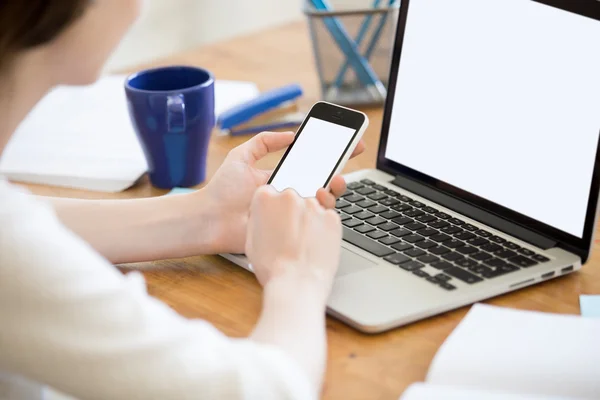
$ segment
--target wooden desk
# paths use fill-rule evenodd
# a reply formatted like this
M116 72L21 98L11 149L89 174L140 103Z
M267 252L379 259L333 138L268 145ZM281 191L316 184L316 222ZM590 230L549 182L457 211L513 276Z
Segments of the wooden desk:
M428 367L437 349L465 314L467 308L449 313L380 335L371 336L362 334L333 319L328 319L329 351L329 363L324 397L328 399L397 399L410 383L424 379ZM261 289L251 274L217 256L206 256L180 260L171 260L132 266L144 270L150 293L167 303L183 315L192 318L203 318L213 323L229 335L243 336L249 333L258 316L261 304ZM263 90L295 81L300 83L307 91L302 103L308 107L318 99L318 83L312 57L308 33L304 25L299 23L173 56L153 65L176 64L190 64L202 66L214 71L217 78L256 81ZM584 293L600 293L600 272L597 267L599 261L597 251L590 263L579 273L494 299L492 304L523 309L579 314L578 295ZM130 190L113 196L38 186L29 186L37 194L90 198L114 197L121 198L156 196L165 192L153 188L145 181ZM382 110L366 110L372 123L365 136L368 149L365 154L349 163L346 170L374 167L382 115ZM213 137L210 149L209 176L217 169L228 151L247 138ZM274 165L280 156L275 155L266 160L266 164Z

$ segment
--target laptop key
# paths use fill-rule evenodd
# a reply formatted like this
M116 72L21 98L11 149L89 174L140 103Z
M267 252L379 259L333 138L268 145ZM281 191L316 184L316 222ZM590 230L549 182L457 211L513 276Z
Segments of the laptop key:
M443 274L445 273L442 273L435 275L434 278L441 282L447 282L451 280L451 277L447 275Z
M443 246L437 246L439 247L434 247L429 249L429 252L436 255L442 255L447 253L451 250Z
M460 226L465 224L465 222L457 218L451 218L447 221L455 225Z
M483 281L483 279L473 274L458 267L451 266L451 268L444 269L444 273L462 281L466 283L471 284L477 283Z
M357 189L355 192L362 195L368 195L376 192L375 189L374 189L370 187L362 187L364 188Z
M364 187L364 185L358 182L352 182L347 184L347 188L351 190L355 190Z
M502 249L495 252L494 255L500 258L501 258L505 259L514 257L518 255L517 253L511 250Z
M377 190L382 191L388 190L387 189L387 187L377 184L374 184L372 187Z
M380 257L384 257L394 253L394 251L387 247L359 233L344 227L343 230L343 239L348 242L376 256Z
M439 261L440 260L439 258L432 255L425 255L418 257L418 261L422 262L426 264L431 264Z
M369 211L376 214L383 213L388 211L388 208L381 205L376 205L372 207L369 207L368 209ZM387 217L382 217L385 218Z
M352 217L344 213L341 213L340 216L342 222L352 218Z
M417 231L417 233L423 236L428 237L438 234L438 231L434 229L429 228L425 228Z
M495 268L502 267L508 264L504 261L498 258L492 258L484 261L482 262L488 266Z
M453 234L457 233L461 231L461 229L455 226L451 226L451 225L444 228L440 229L441 232L448 234Z
M392 248L398 251L405 251L409 250L413 248L414 247L406 243L399 243L394 245L393 244Z
M464 254L466 255L475 253L479 251L476 247L468 246L464 246L456 249L456 251L462 254Z
M397 243L401 241L397 238L392 236L388 236L379 240L380 243L387 245L392 245Z
M443 255L442 254L442 258L448 261L454 262L464 258L464 256L456 252L450 252Z
M531 257L536 261L541 262L546 262L550 261L550 259L544 256L539 254L535 254L535 255Z
M353 215L356 219L365 220L374 217L375 215L367 211L362 211L360 212Z
M438 212L438 210L432 207L428 206L426 208L425 206L422 210L428 213L433 214L437 212Z
M386 189L386 190L382 191L389 196L391 196L396 197L400 195L399 193L395 191L390 189Z
M402 237L413 234L412 233L412 232L406 229L400 228L399 228L389 232L393 235L397 237Z
M507 260L512 263L517 265L517 266L525 268L533 266L538 264L539 263L526 257L520 255L509 259Z
M380 239L388 235L384 232L377 230L376 231L368 233L367 236L373 239Z
M428 223L432 221L436 220L436 218L430 215L425 214L415 218L416 221L424 223Z
M388 198L381 200L380 203L385 206L390 207L395 205L399 203L399 201L398 200L394 198L388 197Z
M364 224L355 228L356 231L364 234L367 233L374 231L376 228L373 227L367 224Z
M426 278L427 281L435 284L439 284L441 282L439 281L435 278L431 276L430 276Z
M423 237L419 235L414 234L410 235L403 237L403 240L409 243L415 243L424 240L424 237Z
M480 229L476 231L475 232L475 233L484 238L489 238L494 235L484 230Z
M440 287L446 290L451 291L456 289L457 288L453 285L446 282L443 282L439 284Z
M459 266L465 268L471 268L475 267L479 265L479 263L471 259L466 258L462 258L464 259L457 260L456 263Z
M410 261L400 264L400 266L401 268L406 270L408 271L412 271L423 268L424 266L424 264L422 264L416 261Z
M344 197L343 198L345 201L350 202L356 203L357 202L363 201L365 198L356 194L354 194Z
M452 239L449 235L438 233L438 234L431 236L430 239L439 243L447 241Z
M396 265L407 262L411 260L410 258L402 254L398 253L395 253L384 257L384 260Z
M414 220L410 218L401 216L402 217L399 217L395 218L391 221L399 225L403 225L411 223L415 222L414 221Z
M410 250L404 252L404 254L409 256L412 257L418 257L426 254L426 252L422 250L414 248Z
M383 212L379 215L383 218L390 219L390 220L396 218L400 216L400 214L394 211L387 211Z
M422 203L418 201L414 200L407 203L414 207L419 208L425 207L425 204Z
M335 209L342 209L351 205L352 204L341 199L340 199L336 201Z
M364 179L360 181L362 183L366 185L372 186L370 185L375 185L375 182L372 181L368 179Z
M519 268L511 265L506 265L506 266L499 268L489 272L482 273L482 276L489 279L489 278L493 278L504 275L508 273L513 272L519 270Z
M492 258L492 255L488 253L484 252L476 252L478 253L471 254L470 257L475 260L480 261L488 260L488 259Z
M511 242L508 242L503 244L505 247L511 250L516 250L520 249L520 246L516 244Z
M535 253L532 251L528 249L524 248L521 248L517 251L520 253L526 256L533 256Z
M494 252L502 249L503 248L499 245L494 243L490 243L488 244L480 247L480 248L485 251L493 253Z
M388 221L383 218L380 217L380 216L376 216L372 218L371 218L365 221L368 223L375 226L380 225L387 222Z
M417 217L424 214L424 212L420 210L416 209L414 209L412 210L403 212L405 213L403 214L409 217Z
M411 210L413 210L414 209L406 204L397 204L391 207L391 208L396 211L403 212Z
M445 213L441 212L436 212L438 213L433 214L437 217L445 220L451 218L451 216Z
M356 205L363 208L368 208L376 205L378 204L374 201L367 199L361 201L356 203Z
M400 195L396 197L403 202L407 203L413 200L409 197L404 195Z
M413 222L406 224L403 226L407 229L415 231L418 230L422 229L426 227L425 225L417 222Z
M430 226L433 228L439 229L447 227L450 225L448 222L442 220L439 220L429 223L429 227Z
M416 243L416 246L422 249L427 249L438 246L437 245L437 243L427 240L423 241L421 241Z
M471 232L476 231L478 228L475 226L470 224L466 224L462 226L463 229L468 231Z
M379 229L386 232L392 231L397 229L398 227L397 225L391 222L386 222L386 223L379 225L378 226Z
M491 241L495 243L502 244L506 242L507 240L498 236L492 236L488 239Z
M359 220L352 218L342 222L343 225L347 227L352 228L357 227L363 224L363 222Z
M419 277L426 278L428 278L430 275L424 271L418 269L414 271L411 272L415 275Z
M480 237L475 237L475 238L468 240L467 239L467 244L474 246L480 246L484 245L489 244L489 241Z
M473 233L462 231L464 232L459 233L453 236L457 239L466 241L476 237Z
M441 262L435 262L431 264L432 267L439 270L446 270L446 269L454 267L452 264L444 261L439 261Z
M388 196L382 193L374 193L367 196L368 198L373 200L380 201L388 198Z
M457 249L457 248L465 246L465 244L464 242L453 239L451 239L451 240L443 242L444 246L448 247L452 249Z

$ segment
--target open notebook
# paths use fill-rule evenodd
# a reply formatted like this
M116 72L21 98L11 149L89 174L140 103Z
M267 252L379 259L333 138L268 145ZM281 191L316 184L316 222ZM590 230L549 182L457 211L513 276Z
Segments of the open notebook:
M475 305L438 351L430 367L425 383L414 384L402 395L401 400L555 400L600 399L600 319L590 319L577 316L558 315L508 309L479 304Z
M108 192L118 192L130 187L146 172L147 164L129 118L124 89L125 75L111 75L102 78L95 84L84 87L59 87L50 92L32 111L19 127L0 158L0 174L14 181ZM254 98L260 93L257 86L250 82L224 81L218 80L215 85L215 110L217 115L241 103Z

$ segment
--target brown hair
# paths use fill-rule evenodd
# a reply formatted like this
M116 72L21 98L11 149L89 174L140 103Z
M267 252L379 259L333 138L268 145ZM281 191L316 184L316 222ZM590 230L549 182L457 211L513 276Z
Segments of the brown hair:
M26 50L50 42L79 17L85 10L92 0L10 0L4 1L0 0L0 70L5 69L21 51Z

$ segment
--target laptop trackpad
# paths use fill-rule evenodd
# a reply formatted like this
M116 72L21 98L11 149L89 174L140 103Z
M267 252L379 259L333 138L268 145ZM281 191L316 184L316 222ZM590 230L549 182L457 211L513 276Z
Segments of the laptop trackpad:
M360 271L374 266L376 263L360 255L355 253L348 249L342 248L341 254L340 265L338 271L336 275L337 277Z

